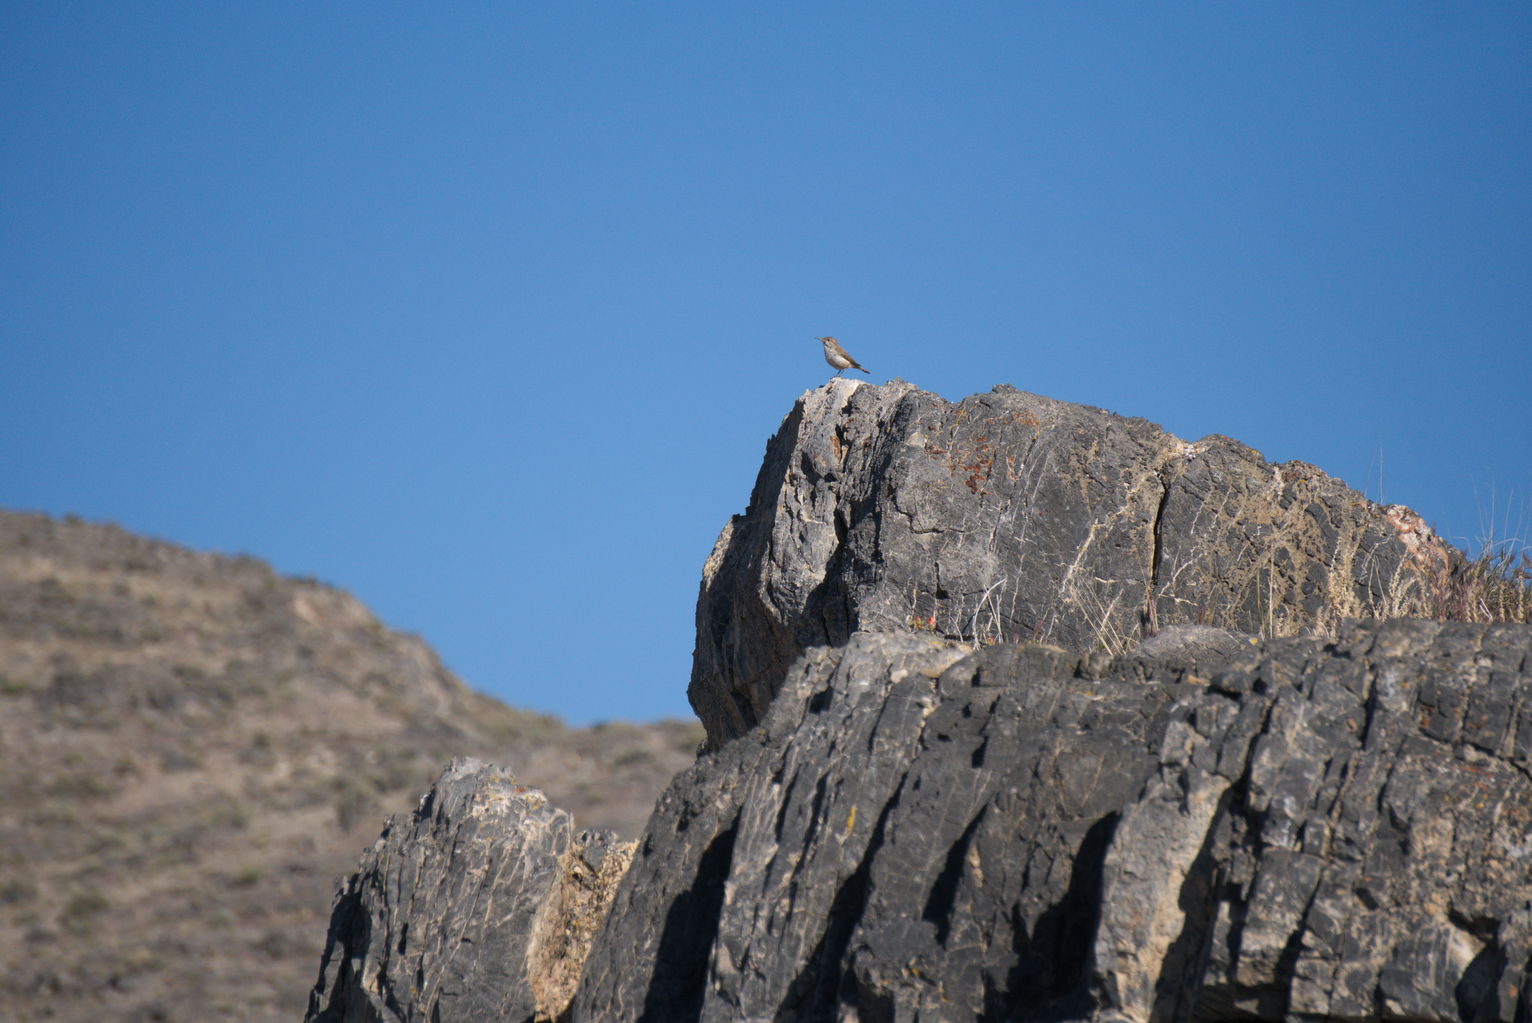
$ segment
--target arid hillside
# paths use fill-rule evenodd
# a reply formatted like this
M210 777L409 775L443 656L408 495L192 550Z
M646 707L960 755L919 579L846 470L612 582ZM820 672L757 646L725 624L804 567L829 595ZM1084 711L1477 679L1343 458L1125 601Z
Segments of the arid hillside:
M637 834L664 784L691 761L702 731L696 723L614 724L574 731L550 717L516 711L470 690L445 670L424 641L385 628L352 596L317 582L284 578L256 559L194 552L108 526L0 511L0 892L0 996L10 1020L290 1020L300 1017L324 937L331 889L377 835L385 815L409 809L449 758L470 754L499 764L574 813L579 825Z

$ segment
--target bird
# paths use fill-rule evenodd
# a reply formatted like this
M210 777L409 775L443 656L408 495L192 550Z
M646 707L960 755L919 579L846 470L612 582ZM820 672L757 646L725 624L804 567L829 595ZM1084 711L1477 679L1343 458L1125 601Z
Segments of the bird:
M854 368L870 375L868 371L854 360L834 337L827 336L814 338L823 344L824 355L826 362L837 370L836 376L848 368Z

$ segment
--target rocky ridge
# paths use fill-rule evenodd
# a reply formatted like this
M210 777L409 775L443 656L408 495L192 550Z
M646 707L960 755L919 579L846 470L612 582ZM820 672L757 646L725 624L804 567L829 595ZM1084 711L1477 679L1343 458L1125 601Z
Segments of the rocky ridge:
M1532 627L1431 621L1456 557L1407 508L1380 508L1306 464L1270 465L1232 440L1179 441L1147 423L1002 389L952 405L908 386L835 381L801 398L771 443L747 513L727 525L704 569L691 697L709 732L709 748L663 795L608 906L592 903L580 926L594 930L571 1003L507 1011L498 1019L907 1021L1002 1020L1529 1020L1532 1011ZM337 912L330 942L356 967L381 956L369 932ZM481 1004L528 1005L537 970L518 965L495 978L508 990L479 992ZM534 927L499 933L502 962L549 965ZM450 872L483 904L516 898L529 884ZM347 1018L468 1020L441 1000ZM329 1019L350 994L323 976L309 1018ZM574 845L557 837L554 860Z

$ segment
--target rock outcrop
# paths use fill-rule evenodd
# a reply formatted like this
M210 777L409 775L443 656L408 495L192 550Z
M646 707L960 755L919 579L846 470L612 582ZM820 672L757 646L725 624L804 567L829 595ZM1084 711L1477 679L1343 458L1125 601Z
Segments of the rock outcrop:
M709 731L709 747L661 798L589 950L569 946L556 956L580 984L563 1018L581 1021L908 1021L1530 1020L1532 1004L1532 626L1426 621L1455 557L1405 508L1379 508L1305 464L1272 465L1222 437L1186 444L1143 422L1003 390L952 405L907 386L834 382L802 399L772 442L748 512L726 527L704 570L691 696ZM493 939L518 964L537 933L522 911ZM456 905L501 904L492 884L465 870ZM521 884L534 893L558 888L557 861L540 854ZM475 1018L438 999L435 1023ZM394 940L376 924L352 948ZM533 1018L524 996L498 1018ZM414 983L441 986L428 969Z
M714 745L742 734L762 718L790 664L810 645L841 646L853 632L918 629L977 643L1039 641L1078 651L1125 652L1146 636L1173 624L1204 624L1267 636L1331 629L1344 617L1428 615L1451 552L1408 509L1379 507L1309 464L1271 464L1233 439L1215 436L1188 444L1146 421L1002 388L954 404L902 382L879 386L839 379L800 398L770 443L747 510L725 526L704 568L690 698Z
M856 635L845 647L812 649L794 667L763 724L683 774L661 801L587 964L573 1020L1351 1019L1478 1020L1525 1018L1532 938L1532 628L1369 621L1344 624L1333 642L1309 637L1243 643L1238 656L1199 664L1195 648L1104 661L1038 645L998 645L970 654L916 635Z
M540 791L519 785L507 773L478 761L460 760L449 766L412 815L395 816L337 896L319 978L306 1019L319 1023L398 1023L437 1020L555 1020L567 1009L589 941L604 917L617 879L622 876L633 848L610 832L574 834L569 813L551 806Z

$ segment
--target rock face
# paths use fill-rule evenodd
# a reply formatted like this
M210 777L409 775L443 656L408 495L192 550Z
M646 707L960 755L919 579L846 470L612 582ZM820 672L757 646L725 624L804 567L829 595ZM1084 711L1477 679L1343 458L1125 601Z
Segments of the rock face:
M997 645L972 654L920 635L855 635L845 647L811 649L793 669L761 727L701 760L663 796L585 968L573 1020L1351 1019L1476 1020L1527 1018L1532 934L1532 628L1373 621L1344 624L1335 639L1231 640L1234 655L1210 648L1206 636L1163 637L1159 651L1109 659L1034 645Z
M633 850L609 832L573 835L570 814L551 806L541 792L521 786L501 770L474 760L459 760L449 766L412 815L395 817L337 895L319 977L306 1018L314 1023L392 1023L447 1020L553 1020L567 1008L581 960Z
M810 645L843 645L853 632L922 628L948 638L980 642L1042 641L1077 651L1125 652L1145 636L1173 624L1212 625L1270 637L1334 628L1345 617L1430 614L1450 553L1406 508L1382 509L1309 464L1269 465L1254 451L1222 436L1187 443L1144 421L1003 388L953 404L900 381L882 387L839 379L800 398L770 443L746 513L726 525L704 569L690 698L715 747L761 721L789 665Z
M709 732L709 748L662 796L590 948L556 956L579 980L567 1021L1101 1021L1532 1020L1532 625L1444 624L1406 616L1430 610L1454 557L1406 508L1379 509L1307 465L1274 466L1222 437L1186 444L1146 423L1004 390L952 405L907 386L833 383L801 399L771 444L748 512L726 527L704 569L691 697ZM528 1019L545 1010L518 973L536 942L533 905L560 884L543 825L529 816L501 823L529 834L501 839L528 861L519 889L504 892L489 871L444 865L420 918L438 941L474 926L505 968L481 1004L434 1002L432 1020ZM384 962L402 923L347 924L351 962ZM442 959L394 968L393 990L447 990ZM448 819L396 846L389 862L418 856L456 834Z

